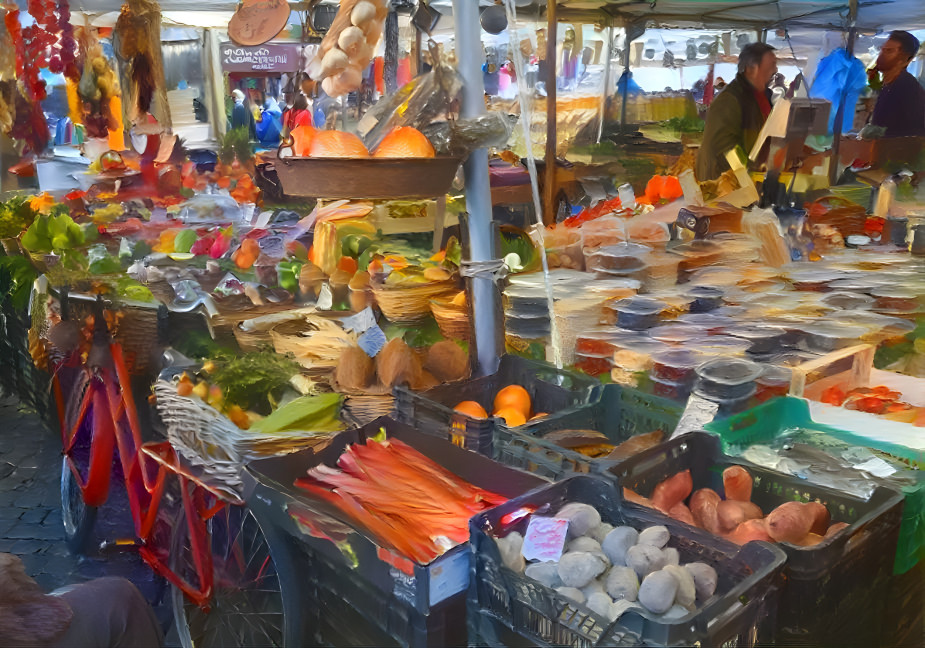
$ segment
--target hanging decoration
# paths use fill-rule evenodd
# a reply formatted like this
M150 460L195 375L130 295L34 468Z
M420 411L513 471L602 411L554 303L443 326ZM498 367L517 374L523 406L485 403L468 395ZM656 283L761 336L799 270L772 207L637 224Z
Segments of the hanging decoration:
M315 57L309 65L309 76L316 81L321 81L322 88L329 96L337 97L359 89L362 83L363 72L369 65L376 47L382 35L384 23L389 11L385 0L342 0L339 10Z
M160 8L157 2L150 0L132 0L123 5L115 27L118 45L117 51L120 57L129 64L129 77L131 84L127 92L129 103L129 114L134 122L144 121L147 115L152 115L163 128L170 127L170 117L167 106L166 91L163 85L164 74L160 45Z
M80 121L86 128L88 136L92 138L107 138L110 131L121 130L119 117L113 112L113 98L119 96L119 87L115 74L104 55L102 47L96 37L90 29L82 29L80 39L83 62L83 71L79 78L77 92L80 103Z

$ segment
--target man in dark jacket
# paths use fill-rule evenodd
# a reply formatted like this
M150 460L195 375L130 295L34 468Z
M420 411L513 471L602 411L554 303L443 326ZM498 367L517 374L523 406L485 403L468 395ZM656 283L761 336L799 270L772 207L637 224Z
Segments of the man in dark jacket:
M767 86L777 72L777 61L773 47L764 43L750 43L743 48L739 57L737 75L713 101L708 111L702 144L698 152L695 174L699 181L713 180L729 168L724 155L736 146L741 146L747 156L757 139L758 134L771 110L771 92Z
M872 125L886 128L885 137L914 136L925 136L925 90L906 69L917 53L920 46L919 41L907 31L893 31L882 48L875 68L868 73L873 83L877 72L882 73L882 86L871 119Z

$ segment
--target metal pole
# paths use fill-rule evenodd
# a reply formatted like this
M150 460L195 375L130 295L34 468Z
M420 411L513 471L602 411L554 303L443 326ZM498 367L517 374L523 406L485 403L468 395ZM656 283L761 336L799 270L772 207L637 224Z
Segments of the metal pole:
M612 56L613 26L607 27L607 37L605 45L605 63L603 87L598 127L597 132L596 142L600 143L602 135L603 125L605 119L607 100L609 96L609 87L612 64L611 60Z
M840 103L836 112L835 121L833 125L833 134L832 155L829 164L829 185L835 184L838 178L840 143L842 132L842 125L846 107L847 89L845 85L842 90ZM854 48L857 32L856 28L858 9L858 0L849 0L849 14L848 18L849 24L846 52L849 57L854 57Z
M556 55L557 29L556 15L557 11L557 0L547 0L547 24L546 47L547 76L546 80L546 108L547 128L545 148L544 199L544 207L543 222L547 225L554 223L556 216L556 142L557 138L556 117L557 82L557 59Z
M482 73L482 51L478 3L471 0L453 0L453 8L457 70L463 81L461 112L462 118L473 118L485 114L484 84ZM470 348L470 357L475 360L474 375L488 375L497 370L503 345L503 326L500 322L501 304L500 292L494 277L481 275L471 278L471 315L474 332L474 350ZM469 257L471 261L488 261L495 258L487 149L477 149L470 154L464 165Z
M630 23L624 24L624 47L623 76L621 77L624 82L621 92L622 99L620 125L620 134L626 133L625 123L626 125L628 94L629 73L630 61L631 32L635 31Z

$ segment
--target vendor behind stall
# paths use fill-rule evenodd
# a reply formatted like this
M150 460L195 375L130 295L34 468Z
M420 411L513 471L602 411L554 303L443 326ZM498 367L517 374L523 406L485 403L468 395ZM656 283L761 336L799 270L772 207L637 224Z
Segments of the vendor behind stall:
M871 117L871 124L886 129L885 137L916 136L925 136L925 90L906 69L918 51L920 43L913 35L905 31L893 31L882 48L875 67L869 71L869 78L873 86L877 80L877 73L882 74L882 86Z
M743 48L739 56L737 75L713 101L707 113L703 142L698 152L696 171L698 181L714 180L729 168L725 158L725 153L739 145L748 154L757 139L758 133L771 111L771 92L767 86L777 72L777 60L773 47L764 43L750 43Z

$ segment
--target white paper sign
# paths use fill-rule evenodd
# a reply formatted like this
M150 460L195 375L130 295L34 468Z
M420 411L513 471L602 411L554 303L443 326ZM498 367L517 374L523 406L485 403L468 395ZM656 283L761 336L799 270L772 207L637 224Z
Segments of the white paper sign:
M371 357L375 357L378 353L385 345L387 341L384 333L377 325L373 325L360 336L357 341L358 345Z
M331 310L333 303L333 295L329 285L325 283L323 283L319 295L316 302L316 307L320 310Z
M349 332L363 333L373 326L377 324L375 316L371 308L367 307L358 313L342 320L342 325L345 330Z
M564 549L568 531L569 521L564 519L539 517L533 516L529 522L522 548L522 555L527 560L552 561L557 562L560 558Z

